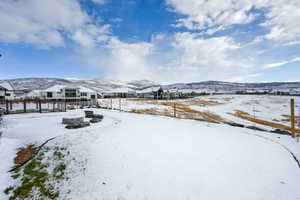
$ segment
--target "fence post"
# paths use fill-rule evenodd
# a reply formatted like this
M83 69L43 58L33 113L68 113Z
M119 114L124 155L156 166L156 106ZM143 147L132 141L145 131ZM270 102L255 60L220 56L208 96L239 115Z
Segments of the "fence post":
M121 112L121 97L119 100L119 109Z
M174 116L176 119L176 103L174 101Z
M290 103L291 109L291 127L292 137L296 137L295 124L295 119L294 104L294 99L291 99Z
M6 102L6 114L9 114L9 103L7 99Z
M39 108L39 112L42 113L41 100L38 101Z
M55 99L53 102L53 112L55 112Z
M111 102L111 111L113 109L112 104L112 99L109 100L111 100L110 104Z
M26 113L27 112L27 108L26 101L24 98L23 102L24 106L24 112Z

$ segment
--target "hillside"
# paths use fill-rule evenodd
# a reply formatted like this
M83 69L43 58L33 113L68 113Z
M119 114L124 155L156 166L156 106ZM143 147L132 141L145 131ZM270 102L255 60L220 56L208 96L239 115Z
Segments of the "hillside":
M85 80L73 79L51 78L20 78L18 79L0 80L0 83L4 81L9 81L13 87L17 90L25 90L29 91L36 90L42 90L50 87L56 85L61 85L70 84L84 86L99 92L108 91L120 88L127 88L135 90L139 90L150 87L157 86L161 86L165 89L187 89L198 90L221 91L228 92L232 91L245 90L276 90L287 91L300 90L300 82L280 82L258 83L239 83L216 81L205 81L201 82L181 83L168 84L162 85L158 83L152 81L146 80L122 81L114 80Z

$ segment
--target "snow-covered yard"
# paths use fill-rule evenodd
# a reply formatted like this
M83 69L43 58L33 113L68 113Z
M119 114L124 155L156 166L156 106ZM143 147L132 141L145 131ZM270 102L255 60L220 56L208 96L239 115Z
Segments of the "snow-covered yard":
M267 130L273 130L274 127L258 124L234 115L237 111L243 113L243 115L251 118L264 120L268 122L290 126L290 99L295 98L295 113L297 116L297 126L300 130L300 97L261 95L208 95L193 98L191 99L167 100L158 100L122 99L103 99L99 100L99 104L104 107L116 109L120 109L125 111L146 110L152 110L160 115L173 115L173 103L185 105L188 109L192 109L192 111L196 111L208 113L218 116L226 121L238 123L248 126L255 126ZM192 114L197 118L197 112ZM161 104L165 103L169 103L169 106Z
M4 120L5 126L1 128L3 132L0 147L0 190L2 191L9 186L18 184L18 182L10 177L11 174L7 172L13 164L13 159L18 147L33 143L40 144L49 138L57 137L46 145L66 148L68 152L65 158L67 165L65 173L67 177L57 184L55 188L59 191L59 199L85 200L100 199L110 200L141 199L155 200L212 199L245 200L262 199L300 199L300 168L289 151L291 151L299 160L300 156L300 143L288 136L233 127L227 125L172 118L161 116L153 116L98 109L94 109L95 113L104 114L104 120L89 127L75 130L68 130L63 127L60 120L65 116L83 116L83 110L73 110L65 113L27 114L7 115ZM7 200L8 196L1 192L0 199Z

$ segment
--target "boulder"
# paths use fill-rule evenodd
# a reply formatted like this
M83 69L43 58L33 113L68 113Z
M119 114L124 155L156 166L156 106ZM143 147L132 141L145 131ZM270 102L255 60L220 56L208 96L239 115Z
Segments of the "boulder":
M80 123L67 125L65 128L70 129L74 129L83 128L91 125L90 124L89 122L82 122Z
M63 124L71 125L75 124L79 124L84 122L84 118L83 117L80 117L76 118L63 118L62 121Z
M94 113L92 112L94 111L87 110L83 111L85 112L85 117L88 118L93 118Z
M93 114L93 118L101 119L102 120L104 116L100 114Z
M90 121L90 123L97 123L102 121L102 118L92 118Z

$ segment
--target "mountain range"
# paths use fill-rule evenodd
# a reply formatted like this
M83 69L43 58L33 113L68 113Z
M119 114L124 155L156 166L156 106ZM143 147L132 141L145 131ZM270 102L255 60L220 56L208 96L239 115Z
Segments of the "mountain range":
M122 88L126 88L134 90L141 90L147 88L156 86L160 86L165 89L174 89L185 90L185 89L196 90L224 91L226 92L242 90L269 90L300 91L300 82L275 82L253 83L240 83L217 81L208 81L185 83L161 84L153 81L145 80L124 81L112 80L84 80L74 79L52 78L19 78L17 79L0 80L0 84L3 82L8 81L12 86L16 90L32 91L33 90L42 90L46 89L55 85L68 85L83 86L94 90L100 92L109 91Z

